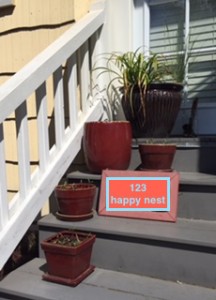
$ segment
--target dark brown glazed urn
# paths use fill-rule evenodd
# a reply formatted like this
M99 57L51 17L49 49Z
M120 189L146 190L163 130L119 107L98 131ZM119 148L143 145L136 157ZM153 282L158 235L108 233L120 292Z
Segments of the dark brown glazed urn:
M183 86L179 84L169 83L162 83L158 84L151 84L145 96L145 112L143 112L140 95L140 91L138 88L134 88L132 96L132 100L128 98L128 96L123 95L122 100L122 105L125 115L126 119L131 122L132 125L133 137L137 138L144 137L159 137L161 138L169 136L173 128L177 118L180 108L182 100L182 92ZM124 93L123 89L120 90Z
M123 170L127 169L129 165L131 156L131 152L132 130L130 122L126 121L115 121L111 122L87 122L84 127L83 147L84 151L85 161L88 168L90 172L95 173L101 173L103 169L108 169Z

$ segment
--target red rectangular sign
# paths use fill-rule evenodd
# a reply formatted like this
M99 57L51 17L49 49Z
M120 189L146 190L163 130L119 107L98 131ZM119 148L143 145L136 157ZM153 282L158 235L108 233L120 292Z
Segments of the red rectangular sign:
M99 203L99 215L134 218L150 219L155 220L176 221L179 183L179 173L175 172L163 172L157 171L153 172L145 171L128 171L104 170L102 175L101 189Z

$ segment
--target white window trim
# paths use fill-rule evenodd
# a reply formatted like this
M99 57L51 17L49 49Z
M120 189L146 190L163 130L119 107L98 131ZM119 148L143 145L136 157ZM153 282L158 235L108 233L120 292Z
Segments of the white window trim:
M14 3L14 0L0 0L0 7L12 6L16 5Z
M148 2L148 0L134 0L134 5L137 8L133 10L133 21L134 19L133 26L133 50L136 51L139 47L143 47L143 49L142 49L146 55L149 55L150 41L150 8ZM139 34L137 34L138 29L139 27Z

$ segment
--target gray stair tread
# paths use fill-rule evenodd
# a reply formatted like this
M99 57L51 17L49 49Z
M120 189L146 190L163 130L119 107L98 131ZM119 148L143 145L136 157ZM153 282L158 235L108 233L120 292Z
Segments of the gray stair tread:
M3 293L18 296L16 297L38 300L59 300L63 299L80 300L93 300L97 299L110 300L179 300L215 300L215 290L196 286L189 285L178 282L173 282L150 278L142 276L101 269L96 268L94 272L79 285L73 288L41 280L43 272L45 261L46 260L37 258L9 274L4 280L0 282L0 293Z
M216 175L209 174L196 172L179 172L180 174L180 183L183 184L199 185L210 186L216 186ZM99 180L101 179L101 175L99 174L94 174L90 173L86 170L82 170L84 171L75 171L68 174L67 177L69 179L82 179Z
M40 229L43 226L48 227L52 227L60 229L70 228L80 230L97 233L108 234L130 237L172 242L211 247L216 247L215 231L216 229L216 221L191 220L178 218L176 223L163 222L147 220L141 220L125 218L119 218L99 216L95 211L94 214L94 218L80 222L66 222L59 220L52 214L50 214L42 218L39 222Z
M182 137L178 136L180 137L159 138L153 138L152 141L153 143L172 144L176 144L177 147L192 148L211 147L216 147L216 140L215 136L209 136L189 137ZM138 138L132 140L132 146L138 148L138 144L147 143L148 143L148 138Z
M72 179L86 179L95 180L99 180L101 179L101 175L99 174L95 174L88 172L88 169L87 171L85 164L83 167L83 170L79 171L81 170L74 171L72 172L67 174L67 178Z

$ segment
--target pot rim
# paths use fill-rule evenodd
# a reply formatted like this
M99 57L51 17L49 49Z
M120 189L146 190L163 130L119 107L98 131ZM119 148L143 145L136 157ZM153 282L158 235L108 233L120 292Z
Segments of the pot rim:
M174 147L178 146L174 143L166 143L168 144L164 143L141 143L137 145L140 146L163 146L161 147L166 146L173 146L171 147L176 146Z
M148 86L147 91L161 90L166 91L181 92L183 89L183 84L175 82L156 82L152 83ZM124 94L125 89L124 86L121 86L119 89L122 94ZM139 91L139 89L138 85L134 87L135 92L136 91Z
M85 124L105 124L103 125L112 124L119 124L121 123L126 124L130 124L130 121L124 120L115 120L109 121L111 120L108 120L104 121L93 121L85 122Z
M57 185L55 189L61 191L72 191L89 190L96 189L96 185L91 183L69 183L65 184L61 184ZM80 188L73 188L71 187L73 186L75 187L80 186ZM72 188L66 188L66 187L68 187L67 186Z

